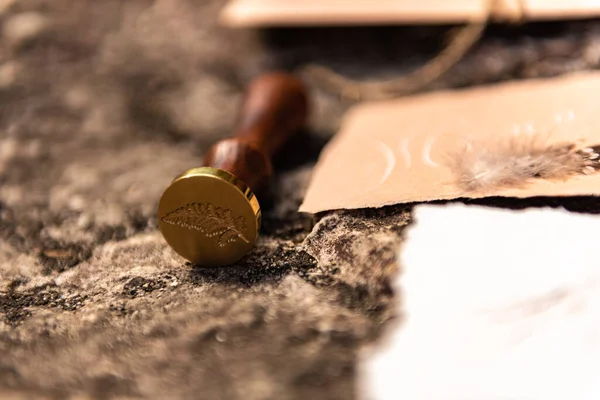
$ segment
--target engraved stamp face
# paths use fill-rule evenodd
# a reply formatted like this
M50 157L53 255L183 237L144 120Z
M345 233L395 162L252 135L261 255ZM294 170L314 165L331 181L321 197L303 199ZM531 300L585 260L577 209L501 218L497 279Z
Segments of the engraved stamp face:
M255 243L260 225L260 208L256 199L251 191L226 172L205 167L187 171L174 181L165 191L158 205L158 225L165 240L174 251L197 266L214 267L230 265L238 261L251 250Z
M212 238L216 237L219 246L224 247L234 242L239 239L247 243L250 243L243 233L247 226L245 218L242 216L234 217L230 209L216 206L211 203L206 203L197 202L193 203L189 203L170 212L161 218L163 222L185 228L199 231L205 234L206 237Z

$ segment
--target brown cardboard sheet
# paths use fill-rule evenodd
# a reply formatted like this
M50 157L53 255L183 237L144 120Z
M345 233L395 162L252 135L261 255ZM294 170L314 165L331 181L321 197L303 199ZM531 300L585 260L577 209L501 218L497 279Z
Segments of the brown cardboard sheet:
M506 188L491 192L475 193L461 189L457 183L456 173L447 161L459 156L468 141L505 141L545 134L544 139L548 144L570 142L582 147L600 144L600 72L584 72L559 77L497 84L475 88L437 92L387 101L364 103L349 110L342 123L341 129L323 151L315 168L300 211L314 213L335 209L350 209L385 206L393 204L468 197L504 196L509 197L600 195L600 173L579 176L566 180L552 180L534 179L524 187Z
M487 0L269 0L232 0L223 8L220 18L222 24L231 27L251 27L297 25L353 25L451 23L461 23L482 19L488 11ZM520 19L531 20L569 19L596 17L600 15L600 0L496 0L491 16L493 20L503 21Z

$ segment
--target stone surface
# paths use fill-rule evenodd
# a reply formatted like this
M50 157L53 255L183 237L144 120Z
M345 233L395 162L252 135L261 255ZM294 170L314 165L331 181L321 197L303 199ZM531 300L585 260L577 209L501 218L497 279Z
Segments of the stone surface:
M23 0L2 3L2 29L13 32L0 38L0 349L0 397L20 399L306 399L351 399L355 394L356 357L364 345L374 343L392 314L389 278L396 268L394 256L401 242L402 229L410 220L409 206L312 216L297 213L312 167L324 142L335 132L340 116L348 104L312 85L315 107L310 131L282 158L270 201L264 200L265 214L262 236L255 250L237 266L215 270L192 268L173 255L156 230L155 207L161 192L176 174L197 165L208 145L232 131L237 101L246 82L257 73L274 68L294 69L316 59L354 77L384 77L408 72L437 51L442 28L294 29L261 31L227 31L217 26L215 16L223 2L194 0L70 1ZM574 70L596 68L599 62L600 25L592 21L491 29L479 45L449 75L425 90L479 84L498 80L553 75Z

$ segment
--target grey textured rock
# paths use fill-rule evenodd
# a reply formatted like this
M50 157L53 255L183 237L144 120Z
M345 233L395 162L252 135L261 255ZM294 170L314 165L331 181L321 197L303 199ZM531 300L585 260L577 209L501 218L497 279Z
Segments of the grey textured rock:
M311 132L278 162L282 172L275 178L271 202L263 199L265 211L262 235L255 250L237 266L217 270L193 268L172 254L156 230L155 209L160 194L176 174L196 165L209 144L231 131L238 99L246 82L259 71L275 68L295 69L316 59L354 77L380 77L407 72L434 54L441 28L403 28L314 30L294 29L262 32L228 31L216 26L215 16L223 2L193 0L61 1L19 0L1 9L3 27L9 30L17 15L38 15L44 26L15 46L15 34L0 39L0 274L0 398L47 399L306 399L352 399L357 355L362 346L377 339L386 321L396 314L389 306L395 294L388 288L404 226L410 221L410 208L400 207L309 216L296 213L321 146L334 131L347 104L310 83L315 103ZM493 30L449 75L425 90L552 74L597 67L599 32L596 21Z

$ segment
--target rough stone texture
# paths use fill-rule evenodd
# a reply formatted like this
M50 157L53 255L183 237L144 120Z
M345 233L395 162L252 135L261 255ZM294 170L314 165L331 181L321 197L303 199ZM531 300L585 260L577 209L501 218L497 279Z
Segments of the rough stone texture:
M178 0L76 0L4 0L0 2L0 318L0 398L19 399L348 399L354 396L355 368L361 347L377 340L386 322L397 314L389 305L396 295L388 287L404 226L410 222L410 206L306 216L296 212L320 148L334 131L347 104L311 85L315 107L310 131L277 163L281 169L265 207L263 233L255 250L237 266L220 269L198 269L184 263L167 248L156 228L155 206L162 191L176 174L195 165L209 144L230 132L242 87L256 73L274 68L295 69L310 61L319 61L355 77L382 77L404 73L418 66L438 49L443 28L293 29L261 31L225 31L214 22L222 1ZM546 76L597 67L600 61L600 23L589 21L491 28L479 45L446 77L425 90L473 85L501 80ZM583 209L600 209L592 198ZM538 199L534 206L558 200Z

